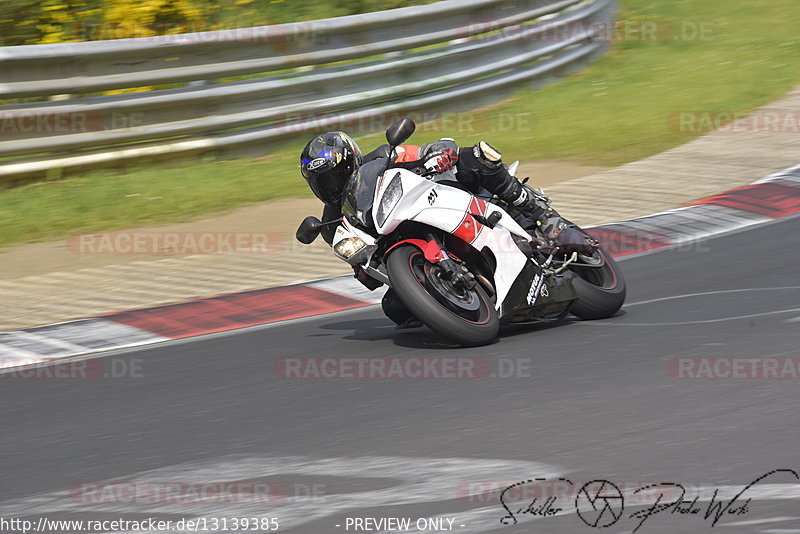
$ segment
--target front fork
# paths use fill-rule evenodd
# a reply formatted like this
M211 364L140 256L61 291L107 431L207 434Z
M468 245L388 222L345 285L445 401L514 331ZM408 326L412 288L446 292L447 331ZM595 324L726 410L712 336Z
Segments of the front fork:
M442 279L459 289L465 289L470 290L474 288L477 282L474 275L460 262L455 261L446 251L440 240L433 233L428 233L425 239L419 239L415 238L402 240L396 243L385 252L384 259L395 248L405 244L414 246L418 248L429 263L436 265L441 269L442 275Z
M463 264L455 262L446 251L436 236L430 233L427 235L429 246L437 246L439 254L435 254L437 261L432 262L439 266L442 270L442 278L451 283L455 287L461 289L472 290L477 283L475 276Z

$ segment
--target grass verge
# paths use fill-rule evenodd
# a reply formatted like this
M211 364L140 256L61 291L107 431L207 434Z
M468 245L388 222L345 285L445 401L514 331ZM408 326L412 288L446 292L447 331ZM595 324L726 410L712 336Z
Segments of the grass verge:
M702 132L671 129L669 119L680 111L748 111L773 101L800 82L800 37L796 34L800 18L796 0L755 0L733 3L720 0L622 0L620 18L657 23L656 39L635 37L617 42L609 54L587 69L543 90L519 90L513 97L490 109L462 115L424 127L411 141L421 143L443 136L453 136L464 146L484 137L502 149L510 160L565 159L585 164L616 165L643 158L688 141ZM269 157L222 162L203 160L187 164L130 167L123 171L99 171L59 181L46 182L0 191L0 247L61 237L76 232L97 231L185 220L275 198L309 195L296 169L296 159L303 143L299 140L283 146ZM379 134L358 138L365 151L381 142Z

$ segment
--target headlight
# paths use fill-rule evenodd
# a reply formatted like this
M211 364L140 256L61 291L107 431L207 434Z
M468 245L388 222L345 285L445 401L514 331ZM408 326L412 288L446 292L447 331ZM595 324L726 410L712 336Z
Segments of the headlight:
M347 259L364 249L367 245L360 237L350 237L342 240L335 245L334 248L335 253Z
M378 209L376 218L379 226L383 226L391 212L396 206L403 194L402 184L402 180L399 173L397 173L387 187L383 195Z

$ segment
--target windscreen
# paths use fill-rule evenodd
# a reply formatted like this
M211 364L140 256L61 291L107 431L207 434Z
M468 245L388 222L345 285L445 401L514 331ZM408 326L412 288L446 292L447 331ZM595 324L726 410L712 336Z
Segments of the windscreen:
M386 163L386 159L379 159L365 163L349 181L346 185L342 210L343 215L347 218L348 222L366 230L373 230L374 226L371 220L371 210L373 205L378 178L383 171Z

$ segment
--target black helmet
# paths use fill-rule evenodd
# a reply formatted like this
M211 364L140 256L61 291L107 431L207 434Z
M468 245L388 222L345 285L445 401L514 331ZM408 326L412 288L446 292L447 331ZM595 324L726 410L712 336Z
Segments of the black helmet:
M306 146L301 155L301 172L312 191L323 202L330 205L335 205L340 201L343 190L348 179L356 173L362 163L362 155L360 149L353 139L343 132L330 132L313 138Z

